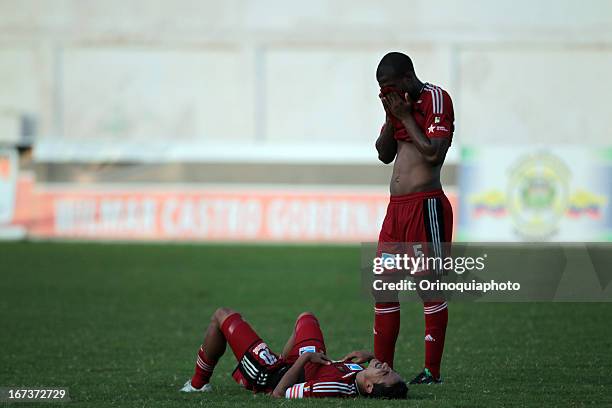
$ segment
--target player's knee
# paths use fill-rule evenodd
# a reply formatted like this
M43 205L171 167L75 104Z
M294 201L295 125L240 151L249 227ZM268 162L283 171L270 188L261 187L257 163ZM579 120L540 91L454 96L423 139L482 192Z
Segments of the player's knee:
M219 307L214 313L211 320L214 321L220 326L222 325L224 320L231 315L237 312L229 308L223 307Z
M297 318L296 320L298 320L302 318L303 317L307 316L311 316L316 318L315 314L313 312L305 311L307 312L302 312Z

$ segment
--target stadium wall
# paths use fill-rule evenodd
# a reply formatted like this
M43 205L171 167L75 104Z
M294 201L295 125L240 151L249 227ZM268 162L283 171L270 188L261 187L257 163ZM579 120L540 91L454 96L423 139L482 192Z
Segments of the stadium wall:
M0 75L7 86L0 97L1 137L8 138L16 132L19 115L34 115L39 122L37 155L44 161L69 160L54 144L73 144L74 161L90 140L108 147L96 149L100 160L117 160L142 154L141 160L154 160L141 141L202 145L233 143L252 145L326 145L331 142L342 144L349 155L367 155L382 119L373 72L380 57L391 48L405 50L413 56L421 77L449 89L457 107L458 142L550 141L556 143L571 142L577 130L585 142L600 143L608 136L604 121L586 121L591 117L608 117L611 111L604 92L592 92L577 105L573 97L584 92L586 80L596 78L600 88L612 89L612 80L604 73L612 71L612 4L606 0L590 1L587 8L582 1L439 1L434 8L426 1L314 1L310 2L256 1L103 1L3 1L0 5ZM572 106L572 115L555 115L561 107Z

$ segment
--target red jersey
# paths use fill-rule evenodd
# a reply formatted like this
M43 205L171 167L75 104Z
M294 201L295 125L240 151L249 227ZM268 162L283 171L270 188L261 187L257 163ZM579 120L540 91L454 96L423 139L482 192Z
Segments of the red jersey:
M425 83L418 100L414 101L412 114L417 124L426 136L430 138L447 137L452 141L454 129L454 113L452 101L449 94L440 87L427 83ZM410 136L399 119L392 116L391 121L395 130L394 135L395 139L410 142ZM392 92L397 92L397 90L390 88L384 88L380 91L383 95Z
M308 363L304 366L305 376L305 382L294 385L286 390L285 394L286 398L331 397L355 397L359 395L358 387L356 383L356 374L363 369L362 365L348 362L335 362L330 365L323 365Z

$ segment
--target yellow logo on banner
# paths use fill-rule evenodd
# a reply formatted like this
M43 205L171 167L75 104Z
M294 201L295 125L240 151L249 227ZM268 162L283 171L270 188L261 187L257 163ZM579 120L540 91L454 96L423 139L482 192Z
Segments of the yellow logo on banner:
M544 239L555 233L559 221L566 211L569 199L569 169L562 160L552 154L542 153L528 156L520 160L510 171L508 187L508 209L518 233L530 239Z

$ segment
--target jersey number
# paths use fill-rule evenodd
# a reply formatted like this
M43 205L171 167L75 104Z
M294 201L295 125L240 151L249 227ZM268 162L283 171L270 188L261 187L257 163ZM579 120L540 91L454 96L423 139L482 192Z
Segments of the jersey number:
M268 348L263 348L260 352L258 356L269 365L274 365L277 361L277 359L275 355L271 354Z

